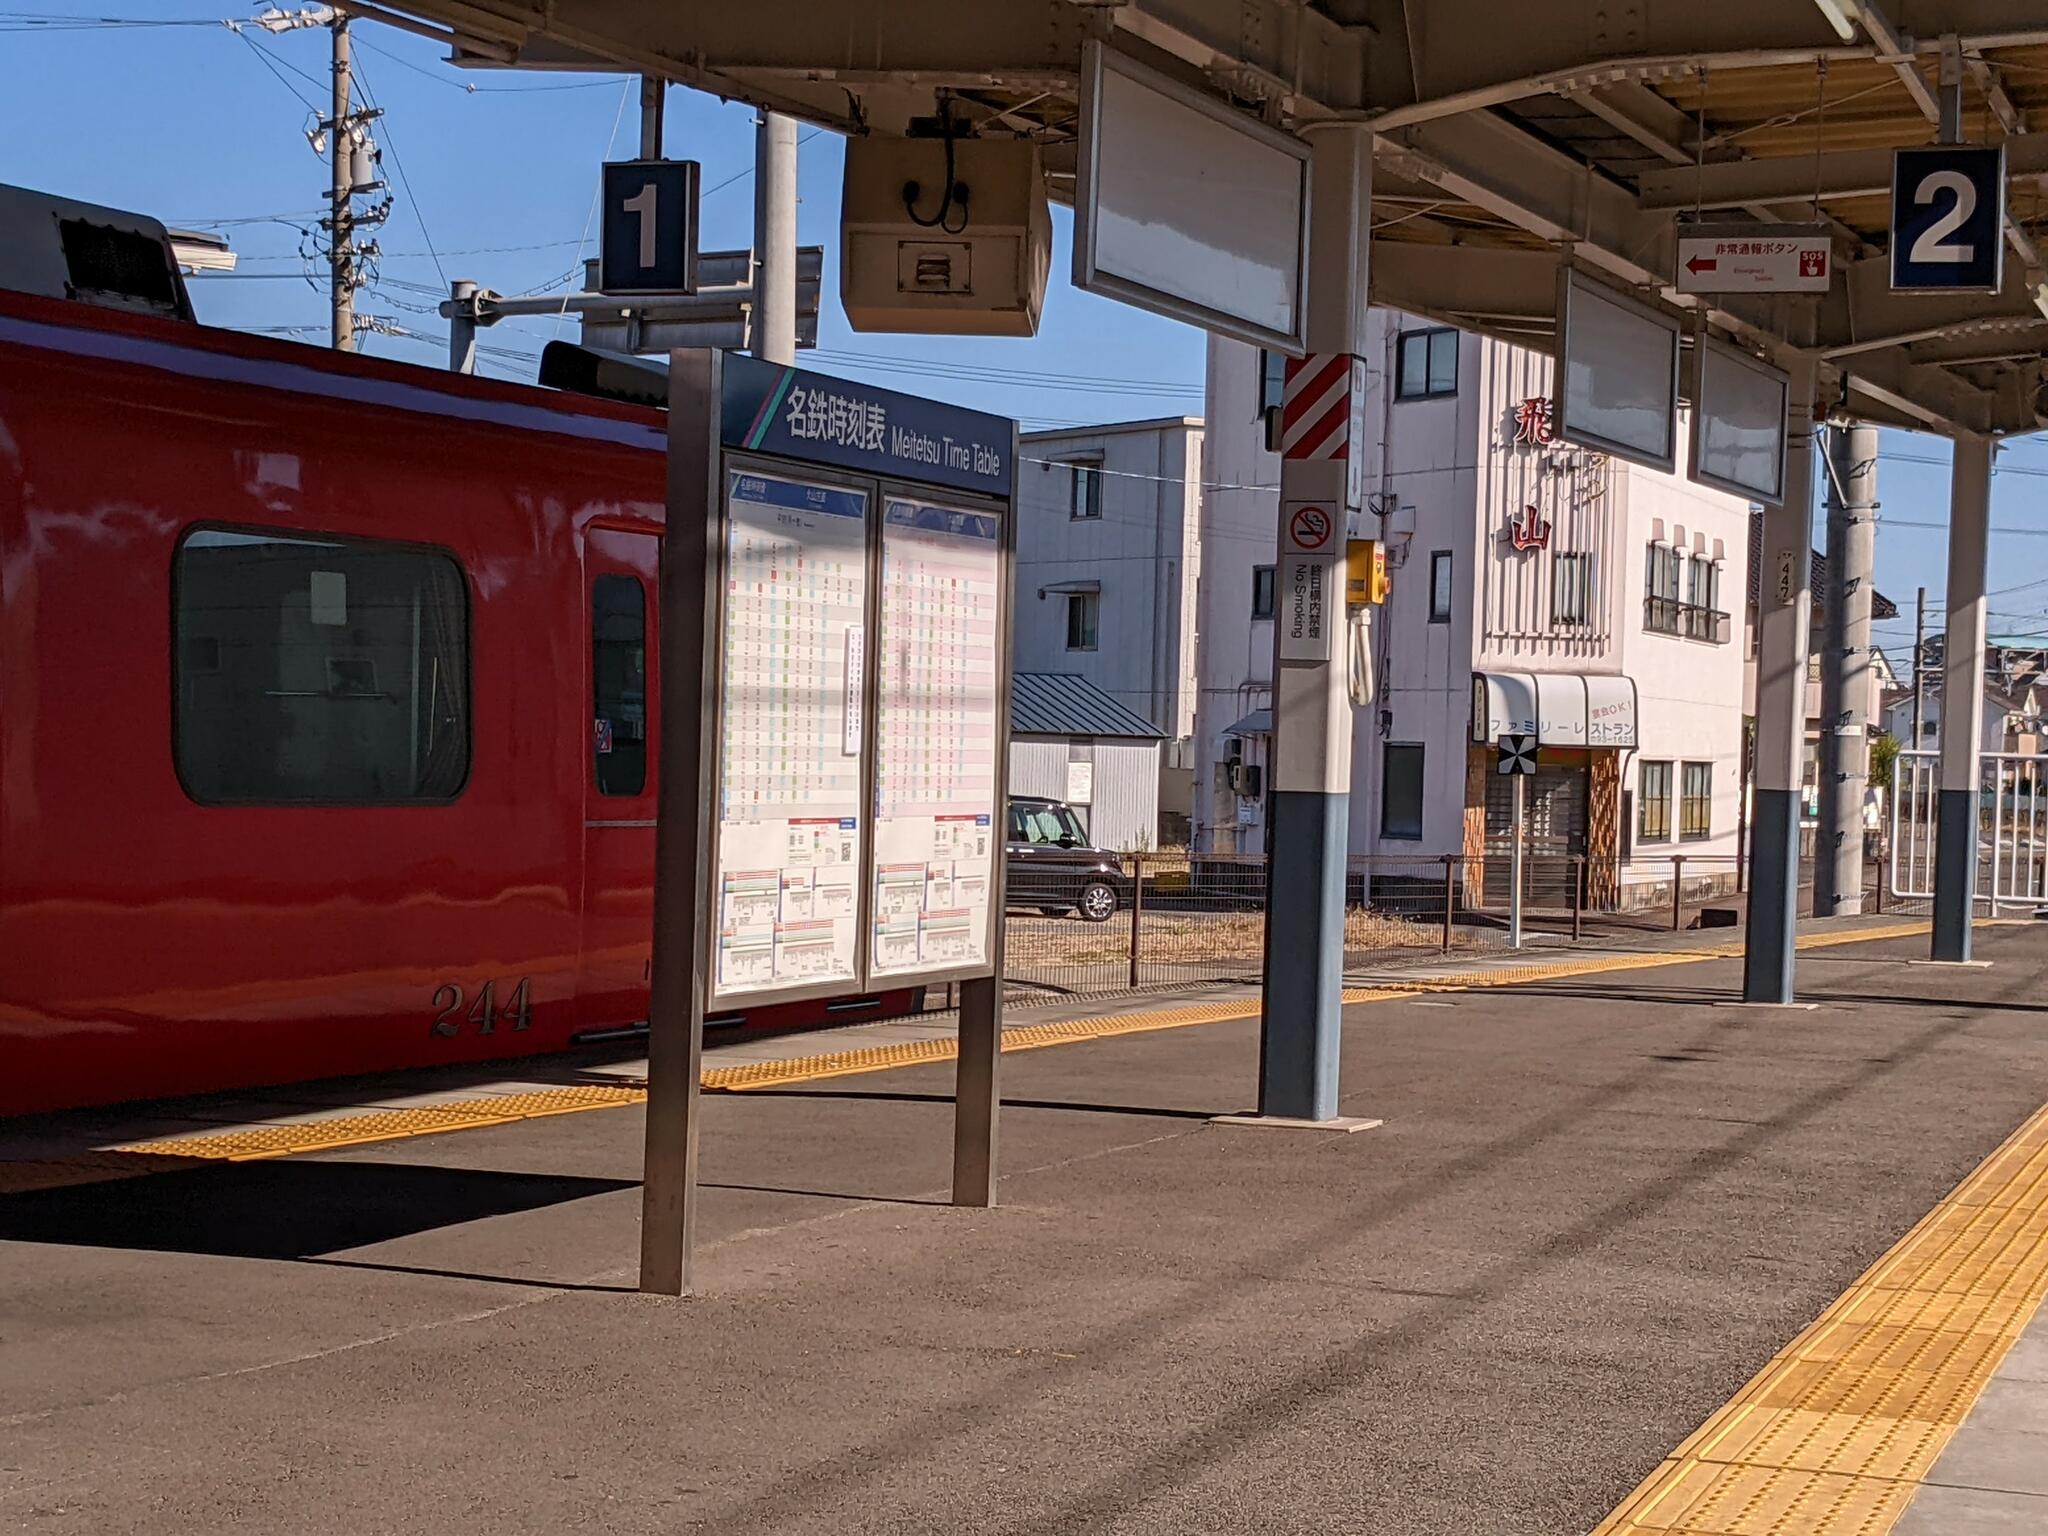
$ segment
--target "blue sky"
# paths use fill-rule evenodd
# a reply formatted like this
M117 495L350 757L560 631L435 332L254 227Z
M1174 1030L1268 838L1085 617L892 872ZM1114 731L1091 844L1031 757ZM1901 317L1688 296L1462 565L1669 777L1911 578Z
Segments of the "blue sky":
M248 328L300 327L305 340L325 342L326 300L300 256L321 209L328 173L303 134L327 99L327 34L318 28L277 36L218 24L253 12L204 0L29 0L25 10L0 9L0 179L228 232L242 260L238 276L194 280L195 301L205 322ZM507 294L561 286L593 253L591 215L599 163L637 153L637 87L622 77L473 73L448 68L435 43L361 20L353 26L361 83L387 114L378 131L397 201L381 234L381 276L359 307L414 335L370 338L369 350L434 366L445 360L445 324L431 311L452 278L469 277ZM1040 335L1029 340L854 335L837 308L834 263L841 140L806 127L800 151L799 239L828 251L821 347L813 366L1013 415L1031 427L1201 412L1203 337L1192 328L1075 291L1067 281L1069 217L1056 208L1053 274ZM1883 434L1878 584L1904 611L1878 638L1902 658L1910 643L1913 588L1929 587L1932 629L1939 627L1946 535L1937 527L1946 518L1948 444L1937 437ZM1994 632L2048 627L2048 443L2036 438L2006 448L1994 488L1991 588ZM751 222L752 111L677 87L669 93L666 153L703 163L702 244L708 249L745 247ZM486 371L528 379L542 343L575 323L531 318L484 332ZM109 17L158 25L39 25L35 19Z

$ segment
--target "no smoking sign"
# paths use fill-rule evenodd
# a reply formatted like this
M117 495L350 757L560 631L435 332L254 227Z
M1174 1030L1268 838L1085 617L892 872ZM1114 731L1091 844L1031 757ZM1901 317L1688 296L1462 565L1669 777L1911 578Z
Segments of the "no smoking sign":
M1335 508L1327 503L1290 503L1284 523L1284 547L1287 552L1306 554L1327 554L1333 550L1337 524Z

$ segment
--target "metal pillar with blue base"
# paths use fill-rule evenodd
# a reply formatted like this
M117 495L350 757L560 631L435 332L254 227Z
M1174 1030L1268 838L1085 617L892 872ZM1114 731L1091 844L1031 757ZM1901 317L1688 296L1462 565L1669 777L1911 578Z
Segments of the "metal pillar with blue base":
M1348 796L1275 790L1268 806L1269 880L1265 937L1265 984L1258 1101L1261 1115L1304 1121L1326 1121L1337 1117L1348 814Z
M1278 511L1272 753L1269 782L1267 905L1259 1097L1256 1115L1220 1117L1225 1123L1352 1130L1377 1124L1338 1115L1346 867L1352 724L1346 633L1345 549L1351 520L1362 504L1362 444L1351 441L1362 423L1373 135L1358 124L1332 124L1310 134L1312 165L1305 357L1290 361L1283 400L1281 493Z
M1984 658L1987 623L1985 600L1992 444L1989 438L1963 434L1954 441L1947 580L1947 608L1942 665L1942 698L1934 910L1931 958L1937 962L1969 963L1978 860L1980 754L1983 729Z
M1811 354L1800 353L1791 361L1783 502L1763 512L1762 566L1757 578L1759 646L1757 663L1751 878L1745 941L1743 997L1747 1003L1785 1005L1793 1001L1796 944L1799 802L1805 740L1807 657L1809 638L1814 449L1811 430L1816 364Z
M1937 843L1931 958L1945 963L1967 963L1971 960L1976 828L1979 820L1977 790L1939 790L1937 809ZM1942 858L1941 849L1966 848L1972 850L1969 858Z
M1799 792L1783 789L1757 790L1754 795L1752 824L1755 854L1751 866L1750 922L1745 949L1744 998L1749 1002L1788 1003L1793 997L1795 969L1794 935L1797 903Z

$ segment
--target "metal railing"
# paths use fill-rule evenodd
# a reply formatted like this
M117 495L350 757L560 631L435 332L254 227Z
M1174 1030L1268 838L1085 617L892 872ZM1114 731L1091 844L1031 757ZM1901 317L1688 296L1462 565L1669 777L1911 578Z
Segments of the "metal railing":
M1979 754L1974 899L1995 916L2004 905L2048 905L2048 755L1997 752ZM1940 752L1910 749L1899 753L1893 768L1890 797L1889 889L1896 898L1925 900L1933 897L1938 836Z
M1150 853L1125 857L1126 884L1114 914L1100 923L1034 905L1012 907L1006 922L1006 974L1013 995L1065 995L1207 983L1259 981L1264 966L1267 862L1262 856ZM1741 920L1736 858L1731 854L1638 854L1625 861L1538 849L1524 859L1524 928L1536 942L1609 941L1697 926L1723 926ZM1483 855L1353 857L1347 861L1343 965L1356 970L1445 954L1502 949L1507 943L1509 855L1494 849Z
M1726 644L1731 636L1731 618L1727 612L1664 597L1651 595L1645 598L1645 630L1717 644Z

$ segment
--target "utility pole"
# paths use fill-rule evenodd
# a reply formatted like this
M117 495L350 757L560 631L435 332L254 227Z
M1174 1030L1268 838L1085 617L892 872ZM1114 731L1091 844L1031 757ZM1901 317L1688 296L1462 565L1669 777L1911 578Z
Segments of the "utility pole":
M755 295L752 323L753 353L762 360L785 365L794 364L796 347L796 232L797 170L796 125L791 118L763 112L757 120L754 275Z
M640 104L641 114L640 148L639 153L641 160L658 160L663 158L666 80L657 76L642 76Z
M1924 656L1927 588L1921 586L1916 591L1916 611L1912 682L1913 690L1912 715L1912 739L1908 744L1908 750L1920 751L1923 738L1925 689L1924 684Z
M335 12L329 25L332 41L332 118L329 130L331 154L330 232L331 346L347 352L355 349L353 297L355 277L353 237L353 184L354 170L351 137L351 59L348 23L345 13Z
M1819 804L1815 857L1815 917L1854 915L1861 912L1865 842L1864 805L1868 780L1871 598L1875 536L1877 433L1874 426L1860 423L1830 428L1828 438L1827 582L1822 653Z

